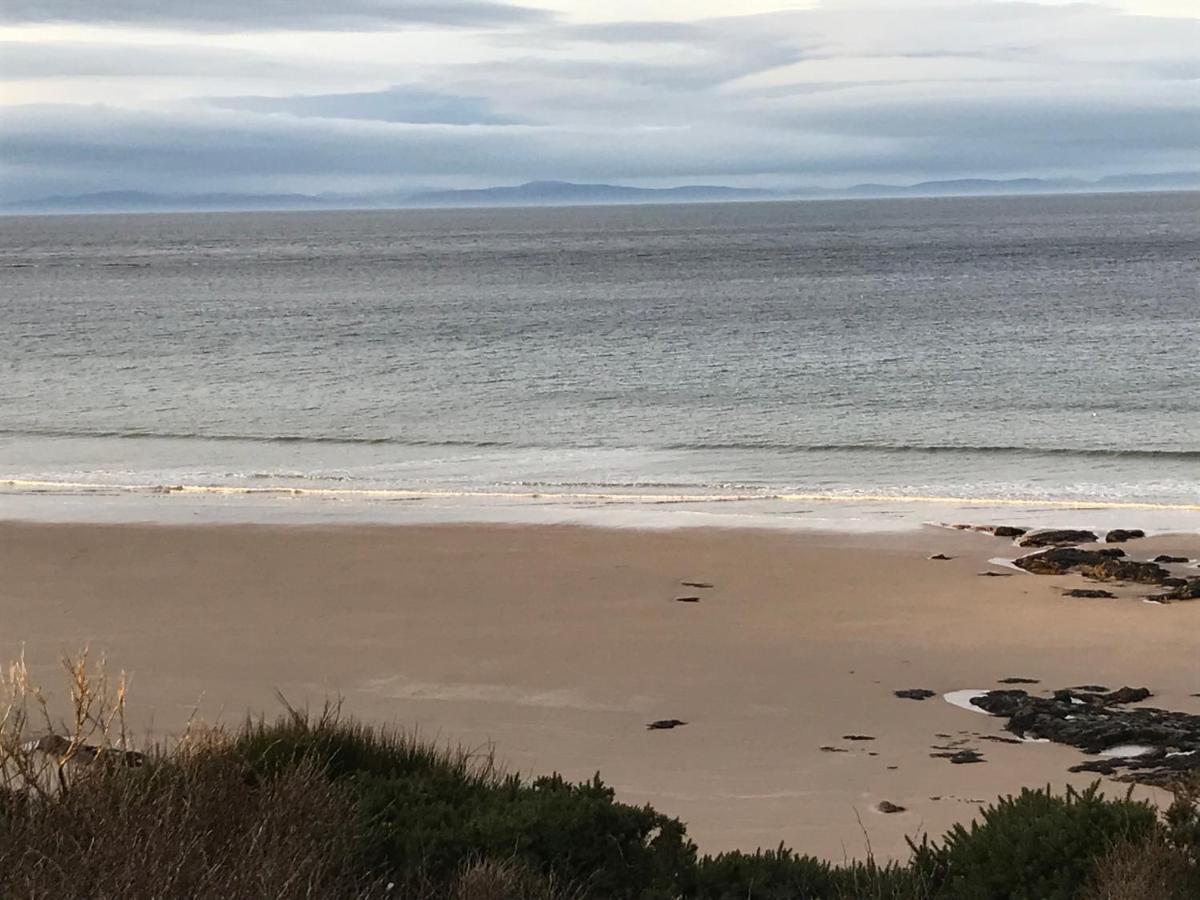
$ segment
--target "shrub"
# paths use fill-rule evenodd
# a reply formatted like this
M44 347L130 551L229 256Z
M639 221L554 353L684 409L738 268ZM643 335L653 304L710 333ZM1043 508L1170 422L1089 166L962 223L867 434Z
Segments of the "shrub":
M811 857L800 855L781 845L778 849L753 853L731 852L703 858L697 868L696 900L920 900L926 896L916 870L893 864L879 866L872 862L837 865Z
M1166 839L1172 846L1189 859L1193 866L1200 868L1200 773L1194 773L1189 777L1178 780L1173 786L1174 799L1164 816L1164 823Z
M1049 790L1024 790L1016 797L1006 797L983 810L981 818L968 828L958 825L945 835L941 846L931 845L921 850L919 863L936 874L941 883L941 897L964 900L1075 900L1092 874L1096 859L1121 842L1145 841L1156 828L1156 811L1147 803L1109 799L1100 794L1098 782L1081 793L1069 787L1064 795L1056 796Z
M583 887L593 896L613 900L649 900L674 897L687 884L695 866L695 850L681 823L652 809L615 802L613 791L597 777L576 785L556 775L530 781L497 772L490 758L440 750L398 733L339 721L335 710L313 718L294 711L289 718L270 726L261 723L246 727L237 748L263 776L306 760L351 787L369 824L371 865L400 885L422 884L449 885L465 859L476 858L510 859L544 875Z

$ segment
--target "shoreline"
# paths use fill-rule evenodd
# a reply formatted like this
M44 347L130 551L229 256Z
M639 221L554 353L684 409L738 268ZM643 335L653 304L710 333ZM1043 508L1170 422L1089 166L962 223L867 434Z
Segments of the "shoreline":
M379 525L401 527L443 525L519 525L533 527L571 526L662 530L704 528L869 534L913 532L965 522L1002 521L1030 529L1083 525L1102 532L1115 528L1140 528L1153 535L1200 533L1200 503L1042 498L948 496L829 491L662 492L651 486L618 490L469 490L272 485L120 484L0 479L0 521L153 524Z
M1084 584L1079 576L978 577L1012 546L1009 540L946 529L881 533L761 530L748 528L612 529L574 525L98 524L0 522L0 611L11 624L0 641L5 659L22 651L41 682L54 690L58 655L86 645L134 675L130 702L135 728L159 735L177 730L197 704L205 718L277 711L274 689L301 705L341 695L348 714L419 730L444 742L489 748L516 770L588 778L598 770L621 798L682 817L704 851L787 844L830 859L863 854L860 815L880 858L904 856L904 837L969 818L977 803L1028 785L1089 784L1095 776L1066 773L1082 754L1059 744L999 744L1000 721L951 705L940 694L997 688L1006 677L1035 677L1048 690L1083 684L1147 686L1164 708L1200 713L1200 659L1194 641L1200 603L1158 607L1136 601L1139 588L1121 589L1117 600L1067 600L1060 590ZM1155 536L1121 545L1135 558L1171 551L1200 559L1200 535ZM943 734L981 750L987 763L961 766L930 756ZM921 702L895 698L893 690L930 688L939 695ZM679 717L687 726L648 732L646 722ZM883 799L908 808L900 815L873 812Z

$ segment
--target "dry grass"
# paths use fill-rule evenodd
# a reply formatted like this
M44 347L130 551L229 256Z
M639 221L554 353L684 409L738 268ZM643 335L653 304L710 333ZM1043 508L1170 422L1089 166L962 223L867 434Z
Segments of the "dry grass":
M0 898L84 897L105 900L175 897L268 898L364 898L384 895L387 888L363 876L364 824L351 797L312 763L300 762L266 778L255 778L220 730L192 729L169 748L149 748L144 756L129 746L124 721L127 678L109 678L102 661L91 664L85 654L65 661L68 690L61 710L31 680L22 660L0 674Z
M68 790L71 782L98 768L96 762L140 764L141 758L130 746L124 713L129 680L124 672L111 676L103 659L92 662L86 649L62 661L67 683L67 697L55 707L46 693L32 681L23 657L0 671L0 789L30 791L43 796Z
M515 861L482 860L467 865L459 875L452 888L449 900L583 900L585 893L561 884L554 878L545 878Z
M1147 841L1118 844L1098 860L1089 887L1085 890L1082 900L1195 900L1188 883L1194 884L1194 874L1186 855L1159 837Z

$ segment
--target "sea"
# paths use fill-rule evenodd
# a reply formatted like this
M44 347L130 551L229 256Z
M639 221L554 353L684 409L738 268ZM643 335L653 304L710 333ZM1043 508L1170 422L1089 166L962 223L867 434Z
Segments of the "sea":
M0 217L0 519L323 522L548 521L664 527L697 525L894 530L931 522L1054 523L1200 530L1200 193L1131 194L556 208Z

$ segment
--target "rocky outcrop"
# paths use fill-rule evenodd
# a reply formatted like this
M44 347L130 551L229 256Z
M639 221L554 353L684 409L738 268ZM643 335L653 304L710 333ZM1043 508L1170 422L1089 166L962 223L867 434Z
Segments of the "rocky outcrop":
M1022 690L998 690L970 699L972 704L992 714L1007 719L1006 730L1023 738L1040 738L1075 747L1089 754L1105 754L1105 758L1077 764L1069 770L1095 772L1145 784L1164 785L1183 774L1200 769L1200 716L1148 707L1128 707L1152 697L1149 689L1125 687L1111 692L1091 692L1073 688L1056 691L1051 697L1035 697Z
M1185 557L1174 556L1163 554L1161 554L1153 558L1152 562L1163 564L1180 564L1189 562L1189 558Z
M898 690L894 691L894 695L899 698L922 701L936 696L936 692L926 689L906 689L904 690Z
M1096 542L1099 538L1094 532L1085 530L1063 529L1051 529L1027 533L1018 542L1019 546L1032 547L1069 546L1084 543Z
M1145 532L1140 529L1114 529L1107 532L1105 538L1105 542L1110 543L1117 543L1145 537Z
M1156 563L1139 562L1123 558L1114 558L1099 551L1082 549L1074 547L1058 547L1016 559L1014 565L1033 574L1052 575L1062 575L1076 573L1101 581L1126 581L1144 584L1161 585L1171 574Z
M1074 598L1101 599L1115 599L1116 595L1106 590L1092 589L1070 589L1063 592L1063 596Z

